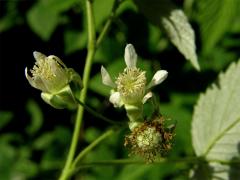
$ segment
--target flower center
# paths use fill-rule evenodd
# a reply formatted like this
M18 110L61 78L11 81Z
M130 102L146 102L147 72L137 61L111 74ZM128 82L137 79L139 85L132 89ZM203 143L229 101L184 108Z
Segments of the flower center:
M47 61L43 59L39 59L35 64L32 70L31 71L31 72L33 76L33 78L39 76L42 78L46 79L47 80L51 80L57 76L53 73L53 72L50 65Z
M140 132L138 137L137 135L137 141L138 147L142 148L153 149L159 146L159 142L161 141L161 136L159 132L158 133L154 127L148 127L148 128L144 130L140 135Z
M146 80L145 71L143 71L138 68L125 68L123 73L119 74L119 75L116 81L117 87L117 89L120 94L125 102L125 103L129 104L136 103L143 100L142 99L143 97L145 92Z

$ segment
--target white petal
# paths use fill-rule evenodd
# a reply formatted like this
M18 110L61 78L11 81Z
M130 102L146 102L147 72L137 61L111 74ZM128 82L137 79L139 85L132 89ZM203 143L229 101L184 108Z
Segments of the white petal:
M46 55L43 54L39 52L35 51L34 50L33 55L36 61L38 61L38 60L46 58Z
M137 55L135 51L134 46L131 44L127 44L127 46L125 48L125 52L124 56L125 62L128 68L132 68L136 67L137 59Z
M147 100L151 98L153 96L152 92L148 92L144 97L143 96L142 103L145 104Z
M42 78L36 77L33 79L30 75L29 77L28 71L26 66L25 71L25 77L26 77L28 81L31 86L42 91L45 91L46 93L47 90L44 84L41 79Z
M150 83L148 84L147 89L148 89L161 83L167 78L168 74L169 73L165 70L160 70L156 72L153 77Z
M25 69L25 76L32 87L37 88L38 88L36 84L35 83L35 82L31 76L29 76L27 66Z
M109 99L109 100L114 106L115 107L121 107L123 104L121 101L120 93L119 92L115 92L113 93L112 93Z
M115 88L116 87L115 82L114 84L109 74L106 69L102 66L101 68L102 82L104 84L113 88Z

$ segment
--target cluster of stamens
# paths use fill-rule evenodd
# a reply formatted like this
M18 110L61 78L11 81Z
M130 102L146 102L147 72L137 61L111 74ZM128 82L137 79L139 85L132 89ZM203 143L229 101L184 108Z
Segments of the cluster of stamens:
M125 68L123 73L120 73L116 81L117 89L124 101L128 103L133 103L141 101L143 97L145 92L146 82L146 78L145 74L146 72L141 70L138 68Z
M47 61L42 59L41 59L37 61L36 62L33 68L30 72L32 73L33 77L34 78L38 76L40 76L42 78L50 80L54 78L56 76L51 69L51 67Z

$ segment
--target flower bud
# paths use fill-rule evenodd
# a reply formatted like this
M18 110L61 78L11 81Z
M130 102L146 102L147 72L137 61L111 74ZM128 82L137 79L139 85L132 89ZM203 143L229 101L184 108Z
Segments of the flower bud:
M82 88L82 84L80 76L71 68L67 68L65 64L56 56L52 55L48 56L48 57L41 53L35 51L33 54L36 61L34 68L30 70L31 76L28 73L27 67L25 70L25 75L27 79L31 86L42 91L41 96L44 101L54 107L60 109L65 108L74 109L77 105L75 98L79 93Z

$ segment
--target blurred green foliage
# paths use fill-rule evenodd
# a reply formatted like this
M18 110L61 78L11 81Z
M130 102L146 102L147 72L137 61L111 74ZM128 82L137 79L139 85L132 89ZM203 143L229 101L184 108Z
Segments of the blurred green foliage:
M126 43L132 43L140 57L138 62L140 67L147 71L148 80L160 68L169 70L169 78L153 91L159 96L161 113L165 116L177 121L176 137L172 150L168 157L184 158L194 155L192 145L190 132L193 107L200 93L216 78L216 74L223 70L232 62L238 60L240 49L240 27L239 23L240 15L240 4L238 0L225 0L221 1L204 0L200 1L184 0L180 1L172 0L172 4L178 2L177 7L185 10L195 32L198 60L202 71L197 73L170 42L164 30L150 23L147 17L143 16L132 0L124 0L117 11L117 16L114 20L111 29L96 52L91 80L89 88L90 90L87 102L99 112L117 121L124 121L123 110L115 110L108 104L109 88L101 84L100 71L100 66L105 65L112 77L116 77L125 65L123 59L123 51ZM14 110L4 108L0 112L0 178L5 180L12 179L57 179L64 164L72 133L73 125L71 118L65 119L67 125L61 123L55 124L53 128L47 128L51 120L38 102L29 98L28 102L22 102L22 106L25 106L26 119L27 123L25 128L21 130L12 128L19 118L14 114ZM0 35L9 32L20 25L29 27L33 35L40 37L39 41L51 43L55 35L64 42L63 52L70 58L77 54L79 58L86 55L87 33L85 10L85 4L83 0L39 0L37 1L4 1L4 12L0 18ZM114 179L121 180L126 179L130 180L145 179L187 179L192 164L180 162L164 162L157 164L134 164L103 166L99 165L83 168L76 175L76 179ZM116 159L127 158L129 152L123 147L124 135L129 132L124 128L102 143L86 156L84 163L96 162ZM79 138L80 144L79 151L99 136L110 125L95 119L86 112L85 124L83 132ZM114 0L94 0L95 21L98 34L102 29L110 13ZM62 27L62 33L56 33ZM57 110L51 110L58 114ZM79 71L82 72L83 66ZM32 48L29 52L31 55ZM26 8L22 9L26 4Z

